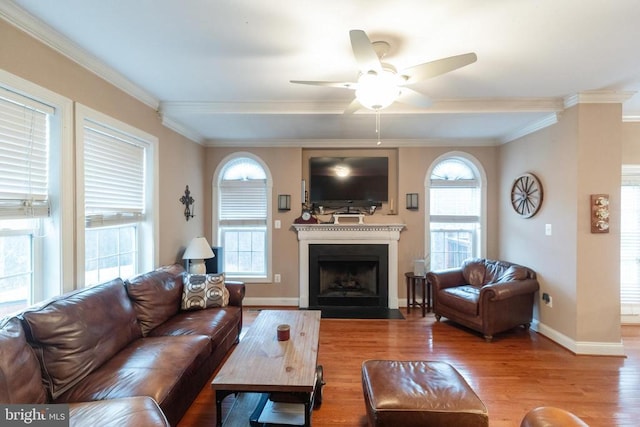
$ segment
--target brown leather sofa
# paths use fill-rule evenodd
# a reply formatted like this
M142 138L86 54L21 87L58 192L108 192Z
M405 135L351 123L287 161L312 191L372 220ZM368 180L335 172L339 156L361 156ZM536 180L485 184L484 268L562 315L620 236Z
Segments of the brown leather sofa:
M224 283L229 292L228 306L192 311L180 311L184 269L176 264L142 274L126 281L119 279L66 294L25 310L16 316L4 320L0 328L0 403L69 403L71 425L96 425L97 420L119 420L118 425L164 426L177 424L214 371L237 341L242 327L242 305L245 289L242 283Z
M466 259L459 268L427 273L427 277L432 287L434 302L434 313L439 322L442 316L481 333L490 342L496 334L521 325L528 328L531 324L535 293L540 289L535 272L529 268L508 262L478 258Z

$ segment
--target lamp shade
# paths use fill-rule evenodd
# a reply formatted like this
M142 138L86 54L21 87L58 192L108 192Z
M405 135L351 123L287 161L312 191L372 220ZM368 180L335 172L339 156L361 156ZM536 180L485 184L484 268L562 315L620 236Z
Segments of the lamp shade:
M206 238L204 237L197 237L192 239L185 251L183 255L183 259L207 259L212 258L215 256Z

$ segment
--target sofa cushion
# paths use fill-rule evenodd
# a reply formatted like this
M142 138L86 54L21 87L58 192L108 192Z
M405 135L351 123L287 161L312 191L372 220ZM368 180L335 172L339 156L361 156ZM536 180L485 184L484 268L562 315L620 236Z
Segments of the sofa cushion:
M147 427L170 427L169 423L157 404L152 398L145 396L78 403L71 403L69 406L69 427L101 426L138 427L142 426Z
M467 283L474 286L479 286L485 284L485 273L486 269L485 264L483 259L468 259L463 262L462 268L463 276L466 282Z
M214 307L226 307L229 302L229 293L225 286L224 279L224 273L220 274L185 274L181 306L181 310L196 310Z
M205 363L211 351L211 344L207 336L187 335L167 337L147 337L136 340L126 347L100 367L57 399L56 403L101 400L137 396L148 396L154 399L166 413L177 403L190 388L196 374Z
M141 335L135 312L121 279L115 279L106 283L60 296L33 308L25 310L22 315L27 338L38 356L42 367L43 380L52 398L56 398L113 357L118 352Z
M40 404L46 403L47 397L46 391L42 383L40 365L33 350L26 341L24 332L19 319L14 317L4 320L0 326L0 402L11 404L27 403Z
M242 316L241 308L234 306L229 306L222 308L216 308L204 310L187 311L183 311L153 330L149 336L168 336L191 335L204 335L210 338L214 347L219 345L220 341L230 333L239 333L238 329L241 322Z
M508 282L518 280L525 280L528 275L527 268L520 266L512 265L500 276L496 282Z
M437 299L438 297L440 303L447 306L455 309L459 311L470 315L477 316L479 312L479 305L478 303L480 291L479 287L468 285L463 285L444 289L438 292Z
M125 283L128 294L132 301L139 320L143 336L147 336L150 331L174 315L179 311L182 292L183 288L182 277L185 269L181 266L177 264L159 268L153 271L139 275L129 279Z

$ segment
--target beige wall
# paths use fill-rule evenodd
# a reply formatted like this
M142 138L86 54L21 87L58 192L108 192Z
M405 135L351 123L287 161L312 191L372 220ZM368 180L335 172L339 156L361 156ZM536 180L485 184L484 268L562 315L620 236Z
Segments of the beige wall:
M584 342L620 343L619 262L619 203L621 144L621 109L619 104L581 104L563 112L557 124L502 146L500 150L500 189L501 198L499 243L500 257L529 266L537 271L542 292L548 292L553 298L553 308L537 302L536 317L541 324L577 343ZM525 172L533 172L541 180L544 190L544 199L540 210L533 218L523 219L515 215L509 204L510 189L514 178ZM611 230L609 234L590 234L590 194L605 193L610 195L612 215ZM552 236L545 235L545 224L552 224Z
M259 157L268 167L273 179L273 204L277 207L277 194L292 194L292 210L284 213L273 209L273 220L279 219L282 223L282 229L273 231L273 272L282 274L282 283L247 284L247 296L251 298L267 298L272 301L283 299L290 301L298 298L298 246L297 235L291 225L300 212L301 200L301 184L310 152L299 148L244 148L238 149L209 147L206 152L205 181L210 184L221 161L237 152L247 152ZM398 249L399 253L398 286L401 304L406 298L406 289L404 285L404 271L413 271L413 258L424 256L425 221L424 202L424 188L427 171L436 158L453 150L443 147L418 147L412 148L384 149L385 154L398 155L397 195L394 201L396 214L389 215L386 204L371 217L367 217L364 221L374 223L401 223L407 226L401 233ZM497 185L497 147L469 147L454 149L473 155L481 164L487 174L488 186L488 256L497 256ZM405 205L405 195L409 192L419 192L420 207L419 211L407 211ZM335 150L333 155L370 155L373 150L356 150ZM211 224L206 224L206 234L215 242L217 237L212 235ZM208 190L207 208L212 207L210 190ZM207 218L212 218L211 211L207 211ZM328 220L330 216L323 216L321 220ZM379 154L381 150L374 151Z
M204 148L163 126L160 117L154 109L138 101L64 56L30 37L4 21L0 19L0 67L11 73L70 99L83 104L155 136L159 139L160 240L158 247L160 265L175 262L192 237L203 234L205 221L203 205L204 183L203 178ZM195 200L195 217L186 222L179 199L184 191L188 184Z

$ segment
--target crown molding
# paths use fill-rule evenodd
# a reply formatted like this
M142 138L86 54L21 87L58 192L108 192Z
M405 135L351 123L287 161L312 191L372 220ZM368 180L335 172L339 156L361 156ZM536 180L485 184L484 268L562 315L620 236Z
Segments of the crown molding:
M56 31L15 4L11 1L1 1L0 6L0 17L12 25L88 70L156 111L159 105L159 100L112 68L107 65L72 41Z
M162 123L162 125L174 131L192 141L201 145L205 145L205 140L203 136L189 128L178 122L170 118L160 114Z
M159 109L164 115L185 114L337 114L343 114L346 105L343 101L317 102L268 101L260 102L208 102L169 101L161 103ZM436 100L430 108L421 108L395 104L383 110L382 114L386 115L397 114L423 114L468 113L541 112L558 112L563 110L563 100L559 98L520 98L508 99L486 98L477 98L473 99L448 99ZM353 114L367 114L374 115L375 111L362 109Z
M500 144L499 140L487 138L468 138L460 139L428 138L426 139L391 139L387 140L383 139L381 144L377 145L377 139L321 139L289 140L269 140L265 139L247 140L204 140L203 145L207 147L227 148L232 147L236 148L243 147L247 148L252 147L285 148L386 148L409 147L469 147L496 146Z
M599 103L623 103L632 97L637 92L631 91L588 91L571 95L564 98L564 109L569 108L578 104Z
M506 135L499 140L503 144L510 142L523 137L527 135L547 127L558 123L559 117L559 113L552 113L540 120L534 122L524 127Z

